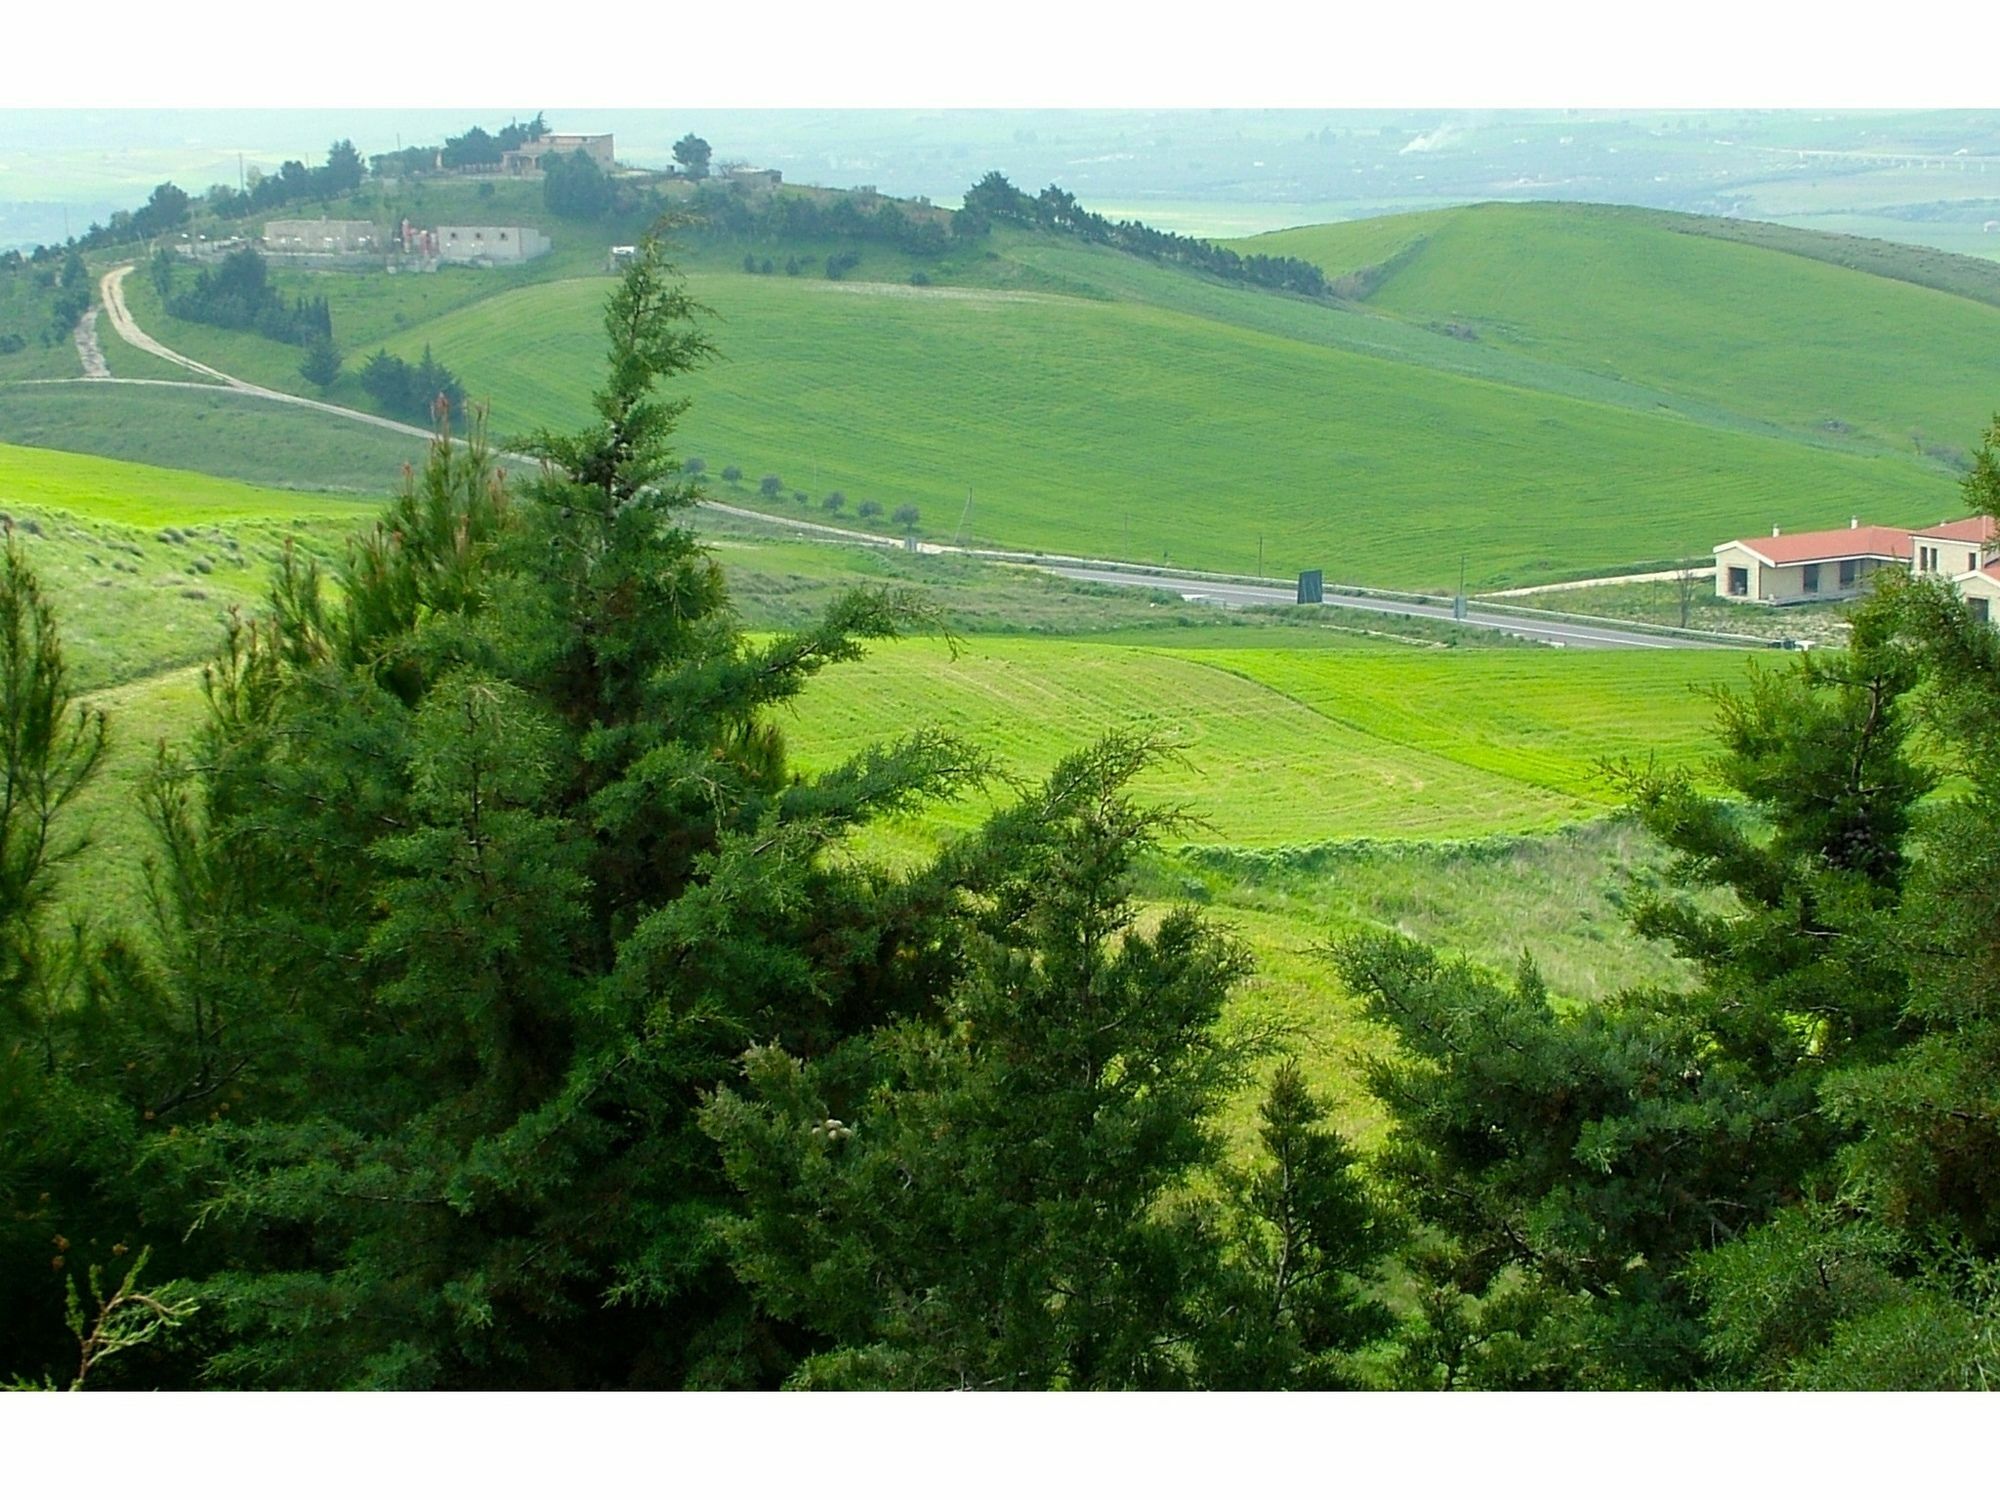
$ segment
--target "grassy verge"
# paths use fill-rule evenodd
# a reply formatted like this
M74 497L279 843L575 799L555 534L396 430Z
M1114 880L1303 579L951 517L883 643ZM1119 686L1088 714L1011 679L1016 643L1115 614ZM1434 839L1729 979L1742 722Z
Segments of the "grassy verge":
M1812 604L1776 608L1732 603L1715 597L1711 578L1696 579L1688 613L1690 627L1759 637L1770 640L1805 640L1824 645L1841 643L1846 634L1846 604ZM1682 621L1679 585L1672 580L1603 585L1512 599L1502 602L1678 627Z

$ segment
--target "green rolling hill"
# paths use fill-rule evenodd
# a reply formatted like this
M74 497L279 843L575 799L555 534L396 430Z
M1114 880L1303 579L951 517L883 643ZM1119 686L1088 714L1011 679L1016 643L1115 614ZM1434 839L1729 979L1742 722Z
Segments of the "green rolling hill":
M1341 281L1343 297L1317 302L1250 289L1076 241L1007 228L931 263L917 287L908 256L870 245L847 280L744 273L742 243L695 240L687 263L723 358L688 381L683 451L704 458L717 496L757 506L760 476L780 476L788 513L828 495L920 508L924 534L1010 547L1279 574L1315 566L1344 581L1435 590L1455 586L1461 554L1475 589L1663 565L1734 534L1841 524L1854 513L1885 522L1926 523L1957 510L1955 461L2000 403L2000 312L1952 256L1787 231L1767 244L1752 226L1643 211L1532 204L1456 209L1280 232L1240 246L1313 259ZM414 359L429 346L491 410L498 434L578 421L598 367L605 278L585 227L557 225L559 256L524 271L405 276L279 274L280 291L327 296L349 361L330 399L365 407L355 370L377 346ZM243 377L304 394L294 348L169 318L144 276L126 283L135 316L167 343ZM318 484L352 483L318 458ZM727 487L714 477L733 463L746 482Z
M1951 480L1936 469L1878 447L1855 451L1468 376L1408 358L1364 354L1154 304L992 295L698 273L693 290L716 311L725 360L690 381L686 444L715 470L728 462L807 491L919 504L934 535L953 532L968 487L975 496L970 536L987 543L1241 571L1256 567L1261 534L1267 572L1319 566L1338 578L1393 586L1442 587L1465 552L1475 586L1537 581L1679 556L1750 529L1836 524L1852 512L1911 521L1951 508ZM502 430L575 420L596 354L602 282L580 281L521 289L411 329L390 347L413 358L426 345L488 399Z
M1680 230L1710 222L1651 212L1569 204L1487 205L1368 222L1282 231L1243 244L1315 261L1334 274L1364 255L1408 249L1367 296L1368 306L1407 322L1444 328L1545 361L1703 400L1802 432L1837 432L1890 449L1911 449L1917 440L1964 445L2000 403L2000 309L1947 292L1775 249ZM1937 259L1920 250L1897 247L1908 259Z

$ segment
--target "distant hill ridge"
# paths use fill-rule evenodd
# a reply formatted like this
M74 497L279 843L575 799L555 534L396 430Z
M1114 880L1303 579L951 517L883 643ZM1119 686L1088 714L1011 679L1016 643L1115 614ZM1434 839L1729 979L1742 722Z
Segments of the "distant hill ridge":
M1466 215L1528 213L1556 219L1566 216L1643 224L1676 233L1750 245L1951 294L2000 308L2000 262L1923 246L1751 220L1630 206L1552 201L1523 203L1485 203L1276 231L1232 243L1245 247L1266 246L1316 262L1335 279L1336 295L1366 298L1413 258L1429 235L1415 230ZM1347 263L1354 252L1332 247L1380 243L1385 239L1406 239L1391 256L1357 265Z

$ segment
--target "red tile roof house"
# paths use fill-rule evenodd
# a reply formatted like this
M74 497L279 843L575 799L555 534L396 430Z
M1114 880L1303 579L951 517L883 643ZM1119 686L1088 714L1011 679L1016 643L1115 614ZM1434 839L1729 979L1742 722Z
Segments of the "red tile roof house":
M1769 538L1741 539L1715 546L1717 597L1736 601L1781 604L1850 599L1863 592L1871 575L1886 565L1909 565L1913 556L1911 532L1896 528L1860 525L1857 518L1845 529L1782 535L1775 526Z
M2000 526L1983 515L1914 530L1860 524L1857 518L1845 529L1784 535L1775 527L1770 538L1738 539L1715 547L1717 597L1746 602L1778 604L1846 600L1865 592L1870 576L1884 566L1899 564L1918 574L1950 578L1971 601L2000 600L2000 565L1988 560L2000 545ZM1975 602L1975 609L1989 613L1990 606Z

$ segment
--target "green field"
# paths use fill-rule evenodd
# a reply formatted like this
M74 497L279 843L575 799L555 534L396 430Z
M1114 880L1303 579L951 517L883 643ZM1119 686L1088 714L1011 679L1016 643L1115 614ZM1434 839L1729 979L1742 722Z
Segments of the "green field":
M1370 306L1414 323L1452 323L1480 339L1574 368L1599 371L1642 386L1697 396L1804 431L1839 431L1882 448L1911 448L1913 436L1965 445L1990 419L2000 394L1991 352L2000 342L2000 307L1767 248L1662 229L1663 216L1593 206L1491 204L1369 223L1284 231L1249 242L1264 250L1309 258L1333 271L1396 242L1422 237L1422 245L1368 298Z
M1743 680L1748 659L1725 653L1629 652L1579 653L1122 647L1086 642L976 638L954 655L942 642L908 641L877 648L864 662L808 689L786 731L802 764L827 764L880 740L925 724L945 728L990 749L1016 777L1041 775L1064 753L1111 729L1139 730L1178 748L1180 758L1148 775L1146 790L1185 807L1207 826L1193 841L1233 846L1308 844L1361 837L1439 839L1543 829L1602 815L1617 799L1599 764L1606 757L1657 755L1666 764L1689 764L1707 751L1712 709L1698 688ZM963 825L978 809L964 806L943 821Z
M804 491L919 505L930 535L955 535L969 488L975 497L965 533L978 542L1241 571L1255 568L1262 536L1266 572L1321 566L1338 578L1395 586L1445 586L1467 552L1474 586L1535 581L1676 556L1770 518L1793 528L1864 513L1913 521L1950 505L1951 484L1897 457L1852 455L1475 380L1145 305L721 276L695 278L694 292L715 307L726 360L690 380L685 446L716 470L735 462L752 482L769 471ZM602 283L588 280L518 290L423 326L398 348L412 357L427 343L492 406L501 431L576 420L596 362Z
M69 511L103 521L138 527L195 524L281 517L365 516L380 504L321 494L256 486L191 471L171 470L118 460L0 443L0 505ZM392 487L385 481L382 494Z
M254 486L209 475L0 443L0 504L57 610L75 683L87 691L126 685L206 659L216 648L226 610L258 608L266 593L271 570L288 544L327 559L337 555L348 530L377 511L381 503Z
M1524 936L1560 991L1583 998L1672 976L1669 956L1623 940L1618 888L1658 870L1659 852L1607 815L1616 797L1599 773L1600 757L1652 753L1686 764L1705 751L1709 709L1695 688L1742 680L1746 658L1714 652L1575 653L1522 647L1440 625L1403 640L1332 622L1336 611L1220 612L1166 595L1100 588L993 564L767 538L723 517L709 534L746 622L762 630L806 622L840 589L862 582L914 586L937 599L964 639L892 642L822 676L781 723L801 769L820 767L922 724L944 725L993 752L1009 778L1035 777L1068 749L1111 729L1151 731L1178 752L1141 783L1140 795L1180 803L1199 820L1144 870L1139 895L1149 908L1193 898L1253 947L1259 967L1230 1000L1229 1022L1281 1028L1351 1134L1372 1140L1380 1111L1358 1087L1352 1057L1380 1042L1332 977L1319 946L1331 935L1378 922L1456 946L1500 968L1517 960ZM197 666L213 648L226 609L256 609L286 542L330 558L369 505L37 450L0 449L0 485L58 610L79 686L111 714L111 758L76 810L91 847L62 876L63 897L105 933L142 925L150 838L136 793L161 743L185 742L202 712ZM1010 794L1006 781L965 802L863 831L860 847L895 861L922 853ZM1245 1142L1255 1129L1253 1086L1224 1121Z
M1303 848L1232 849L1205 843L1147 865L1138 894L1150 907L1194 898L1255 951L1258 966L1229 1001L1228 1023L1280 1028L1347 1133L1371 1142L1382 1124L1379 1106L1359 1087L1353 1057L1381 1042L1333 976L1321 947L1333 935L1383 923L1505 970L1529 950L1559 993L1590 1000L1626 985L1665 982L1678 972L1664 949L1626 937L1617 892L1628 879L1656 879L1662 855L1627 823L1600 818L1579 825L1528 835L1442 842L1350 841ZM202 711L197 674L183 668L143 678L95 695L111 716L111 753L103 773L78 803L78 825L93 845L63 876L63 896L106 931L139 922L145 907L144 869L151 838L136 796L160 740L181 741ZM1262 1084L1251 1084L1229 1110L1225 1125L1242 1142L1252 1138ZM830 674L815 692L836 696L870 677L894 651ZM886 831L877 845L893 855L900 835L914 850L959 821ZM808 763L832 751L806 744L807 729L791 725L797 758ZM1154 779L1154 791L1189 790L1184 775ZM1571 669L1582 659L1535 653ZM885 712L876 727L886 733L898 728ZM975 659L995 643L978 641ZM1219 749L1220 735L1201 742Z
M129 385L95 380L48 385L0 385L0 436L14 444L128 461L240 481L266 491L316 490L379 498L396 489L404 463L421 461L424 442L374 426L211 387Z

